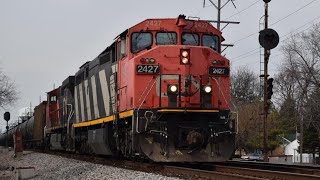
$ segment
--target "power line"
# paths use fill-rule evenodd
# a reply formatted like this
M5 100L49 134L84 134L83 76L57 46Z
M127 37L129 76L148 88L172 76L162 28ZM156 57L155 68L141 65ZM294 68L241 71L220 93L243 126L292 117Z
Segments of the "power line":
M303 6L295 11L280 19L274 23L273 23L269 26L272 26L278 23L292 15L298 12L306 7L310 5L316 1L318 0L314 0L309 3Z
M259 47L260 48L256 48L252 50L248 51L233 58L230 59L242 59L246 57L248 57L257 53L257 50L261 48ZM292 31L280 37L281 38L285 37L300 29L306 25L312 23L318 19L320 18L320 16L317 17L308 22L304 24ZM312 26L308 27L308 28L301 31L295 33L300 33L308 30L314 26ZM280 41L282 42L288 39L290 37L283 39ZM238 60L234 61L232 62L235 62L240 61ZM256 52L252 54L249 53L255 52L254 51ZM245 56L248 54L249 54L251 55Z
M247 56L246 55L251 53L260 49L260 47L258 48L256 48L252 50L248 51L233 58L230 59L237 59L243 56ZM259 52L259 51L258 50L258 52Z
M298 9L291 13L280 19L274 23L269 26L271 26L276 24L287 18L301 10L305 8L316 1L318 0L314 0L312 1ZM248 35L240 39L235 41L235 42L232 43L235 44L254 35L258 34L260 32L255 32L253 33Z
M281 36L281 38L289 35L293 33L293 32L298 30L302 28L303 26L304 28L306 24L308 24L312 23L318 19L320 18L320 16L317 17L310 21L306 23L294 30L290 32L285 34L286 35ZM308 30L314 26L311 26L309 27L308 28L303 30L299 32L296 33L300 33ZM281 40L281 42L288 39L289 38L284 38L286 39Z
M215 21L207 21L209 22L213 22L217 23L217 28L220 32L221 31L229 24L238 24L239 22L222 21L221 20L221 12L224 7L231 2L234 6L236 9L236 7L233 1L235 0L227 0L227 2L222 2L222 0L217 0L217 3L215 3L211 0L208 1L216 8L218 12L217 13L217 20ZM220 26L222 23L226 24L221 30ZM204 7L205 5L205 1L207 0L204 0Z
M234 42L232 43L235 44L238 42L248 38L259 33L260 32L256 32L251 34L250 34L246 36L245 37L238 40Z
M257 1L247 7L236 13L232 15L227 18L224 19L226 20L239 14L250 8L259 2L261 1L259 0L257 0Z

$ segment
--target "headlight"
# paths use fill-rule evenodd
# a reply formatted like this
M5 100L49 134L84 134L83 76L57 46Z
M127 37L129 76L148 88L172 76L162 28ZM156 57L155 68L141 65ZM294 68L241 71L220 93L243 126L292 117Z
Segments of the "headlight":
M182 58L182 62L183 64L187 64L189 60L187 59L189 58Z
M169 88L169 90L173 93L177 92L178 89L176 85L171 85Z
M207 93L211 93L212 91L212 87L208 85L204 87L204 91Z
M181 55L186 58L189 54L187 51L182 51Z

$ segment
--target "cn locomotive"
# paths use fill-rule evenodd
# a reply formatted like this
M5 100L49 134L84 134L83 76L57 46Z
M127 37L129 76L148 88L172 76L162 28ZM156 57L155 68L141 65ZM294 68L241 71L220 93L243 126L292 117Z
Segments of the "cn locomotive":
M33 145L40 144L48 148L83 153L148 159L157 162L211 162L228 160L232 156L235 146L236 122L231 116L230 105L230 61L225 57L221 55L221 44L224 40L222 33L209 23L201 20L187 19L183 14L176 18L160 19L147 19L124 31L116 37L114 42L94 59L83 64L75 74L70 76L63 81L61 86L47 93L47 101L41 104L46 108L39 108L38 116L36 121L32 120L34 127L39 127L36 122L43 122L42 138L37 137L35 142L31 135L25 143ZM11 134L20 128L14 128Z

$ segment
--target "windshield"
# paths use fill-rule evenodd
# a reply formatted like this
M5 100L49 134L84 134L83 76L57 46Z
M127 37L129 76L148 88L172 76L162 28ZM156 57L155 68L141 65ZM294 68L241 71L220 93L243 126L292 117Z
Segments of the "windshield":
M151 47L152 43L152 35L151 33L143 32L140 32L136 33L132 33L131 40L131 51L134 53L136 53L147 48Z
M199 35L195 33L183 33L182 36L182 43L183 45L187 45L198 46L199 44Z
M162 33L157 33L156 36L156 44L159 45L168 45L177 44L177 34L174 32L160 32Z
M202 38L202 45L205 46L209 47L217 51L218 49L218 44L219 40L218 36L212 35L203 35Z

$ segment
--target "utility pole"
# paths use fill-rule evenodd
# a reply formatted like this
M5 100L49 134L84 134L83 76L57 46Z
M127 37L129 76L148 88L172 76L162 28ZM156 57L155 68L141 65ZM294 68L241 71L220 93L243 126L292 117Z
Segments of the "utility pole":
M233 1L234 0L225 0L228 2L225 2L222 6L222 4L221 0L217 0L219 1L216 3L215 3L211 0L208 1L217 9L217 20L207 20L208 22L217 23L217 28L220 32L221 31L229 24L238 24L241 22L225 21L221 21L221 11L230 1L233 4L236 9L236 7ZM223 23L227 24L221 29L221 24ZM205 4L206 0L204 0L203 7L205 7Z
M217 18L218 22L217 23L217 29L220 30L221 16L221 0L218 0L218 5L217 9L218 11ZM211 4L213 2L210 0Z
M304 118L302 110L300 110L301 112L300 111L301 115L300 113L301 118L300 123L300 161L301 165L303 163L302 159L303 155L302 157L303 153L303 132L304 134L303 129L303 124Z
M230 24L238 24L241 22L227 21L221 21L221 10L230 2L234 5L235 9L236 7L233 1L235 0L226 0L226 1L222 6L222 1L220 0L218 0L217 4L215 3L211 0L208 1L217 9L217 20L204 20L211 23L215 23L217 24L217 28L220 32L221 31L227 26ZM222 44L220 45L226 47L220 52L223 52L226 48L235 46L232 44ZM203 7L205 7L206 0L204 0L203 3ZM221 29L221 24L225 24L226 25L222 28Z

